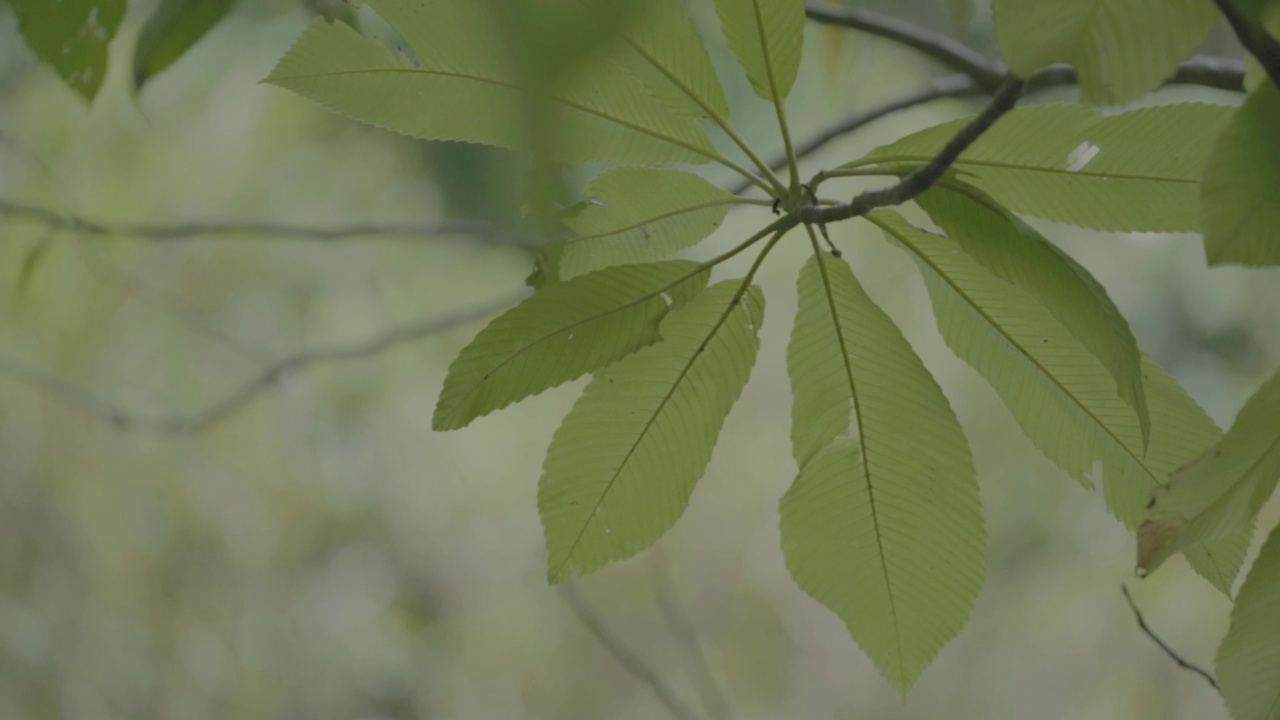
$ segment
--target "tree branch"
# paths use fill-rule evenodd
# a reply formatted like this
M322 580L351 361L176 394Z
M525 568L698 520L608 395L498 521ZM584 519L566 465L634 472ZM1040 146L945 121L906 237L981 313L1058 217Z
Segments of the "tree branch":
M1141 631L1154 641L1161 650L1181 667L1199 675L1203 678L1216 690L1220 689L1214 677L1204 669L1185 660L1174 651L1151 630L1146 623L1143 616L1133 600L1126 586L1121 586L1123 595L1134 615Z
M98 418L117 429L167 436L194 435L207 430L270 390L285 376L319 364L350 361L372 357L402 344L486 318L512 304L525 295L521 294L440 318L435 318L399 327L358 343L322 346L286 357L263 368L255 378L200 410L186 415L164 416L147 415L114 405L91 391L56 374L29 366L17 359L0 355L0 372L35 387L49 396Z
M892 186L866 191L853 198L849 204L831 207L805 206L794 209L793 214L801 223L822 225L864 215L877 208L902 204L925 192L941 178L961 154L1001 117L1015 106L1023 91L1024 81L1010 74L985 108L969 122L926 164L916 169Z
M917 50L948 68L969 76L979 88L991 92L1000 86L1008 70L1001 64L949 36L918 26L903 20L866 10L838 5L822 0L810 0L806 5L807 18L817 22L857 30L894 41Z
M411 239L436 238L445 235L463 235L476 237L488 243L533 246L532 241L498 225L475 221L454 221L431 225L374 225L364 224L335 227L307 226L260 222L219 222L160 225L140 224L106 224L45 207L0 199L0 216L31 221L49 227L87 235L136 237L159 243L181 242L201 237L216 236L246 238L268 236L299 241L332 242L371 237Z
M1213 0L1226 18L1242 46L1252 54L1264 68L1275 86L1280 89L1280 42L1268 34L1264 28L1253 23L1249 17L1239 8L1233 0Z
M648 685L661 704L678 720L701 720L698 714L676 696L674 692L658 674L648 666L616 636L612 634L580 595L571 583L562 583L562 597L577 618L625 669L638 679Z

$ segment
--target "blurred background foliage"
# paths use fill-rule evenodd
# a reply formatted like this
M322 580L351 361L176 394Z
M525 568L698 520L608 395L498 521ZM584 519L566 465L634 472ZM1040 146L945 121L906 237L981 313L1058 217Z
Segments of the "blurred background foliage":
M949 354L936 335L923 287L906 259L856 222L831 228L864 283L903 327L947 392L974 445L990 533L989 578L967 630L941 654L905 703L876 673L836 619L793 586L778 551L776 502L795 473L786 441L790 398L783 363L804 241L779 250L760 278L770 300L759 363L683 520L654 550L574 583L576 601L547 584L534 489L545 445L581 383L558 389L448 435L430 432L430 414L448 361L481 326L478 310L520 293L532 256L512 243L459 235L363 237L324 243L272 235L211 235L171 242L52 226L5 210L0 228L0 718L475 718L647 718L668 716L649 686L592 635L573 608L590 613L686 702L710 718L1225 718L1216 693L1177 667L1140 633L1118 589L1129 582L1150 623L1189 658L1208 664L1227 623L1228 603L1178 561L1138 584L1132 538L1087 494L1036 453L980 377ZM112 225L245 220L313 226L360 224L432 226L448 219L516 220L529 178L510 153L457 144L415 142L348 122L285 92L258 84L319 7L287 0L240 3L208 37L133 97L129 53L154 3L136 2L125 16L102 93L88 106L22 45L11 13L0 12L0 198ZM1041 226L1105 282L1142 343L1224 426L1280 360L1280 286L1271 272L1205 268L1197 237L1117 236ZM812 26L791 112L797 138L919 87L936 71L911 52L875 39ZM57 396L84 387L110 406L145 418L188 417L235 391L276 360L309 348L364 341L406 324L471 312L474 320L359 360L304 366L267 385L244 407L199 432L164 435L105 421ZM907 132L972 111L969 102L944 101L892 116L806 160L807 168L829 167ZM722 69L740 128L767 157L779 150L771 112L733 71L707 2L693 8ZM970 23L956 23L937 0L866 3L992 49L989 15L981 3ZM739 239L768 209L739 209L696 255L703 258ZM1200 88L1161 91L1149 101L1236 102L1232 96ZM564 171L566 201L598 167ZM1072 98L1066 90L1035 101Z

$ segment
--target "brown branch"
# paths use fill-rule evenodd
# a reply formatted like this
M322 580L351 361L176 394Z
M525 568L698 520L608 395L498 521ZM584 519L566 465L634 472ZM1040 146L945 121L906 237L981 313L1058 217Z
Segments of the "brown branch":
M1268 34L1265 29L1252 21L1245 12L1241 10L1233 0L1214 0L1217 7L1221 10L1242 46L1254 56L1266 71L1275 87L1280 88L1280 42Z
M647 685L664 707L678 720L701 720L699 715L680 699L658 673L645 664L623 641L606 628L603 622L581 596L571 582L562 583L562 596L568 606L577 618L605 648L628 672Z
M1144 618L1131 596L1126 586L1121 585L1122 593L1134 615L1141 631L1145 634L1169 657L1179 666L1202 677L1216 690L1220 689L1213 675L1202 668L1185 660L1180 656L1153 632L1146 623Z
M399 327L358 343L322 346L286 357L265 367L252 379L200 410L186 415L161 416L144 414L120 407L89 390L56 374L30 366L12 357L0 356L0 372L38 389L51 397L91 415L119 430L170 436L194 435L207 430L240 410L258 397L274 388L282 378L315 365L364 359L378 355L399 345L483 319L511 305L523 296L523 292L518 295L440 318L435 318Z
M929 162L913 171L894 185L861 193L848 204L831 207L801 206L793 211L794 216L803 223L822 225L864 215L877 208L902 204L925 192L939 180L966 149L993 125L1001 117L1015 106L1023 91L1024 81L1011 75L1005 81L985 108L962 128Z
M533 242L508 229L493 224L476 221L451 221L433 225L384 225L362 224L331 227L244 221L170 224L102 223L49 208L0 199L0 216L36 222L48 227L87 235L136 237L159 243L181 242L209 236L244 238L263 237L328 243L363 238L420 239L454 235L471 236L492 244L531 246Z

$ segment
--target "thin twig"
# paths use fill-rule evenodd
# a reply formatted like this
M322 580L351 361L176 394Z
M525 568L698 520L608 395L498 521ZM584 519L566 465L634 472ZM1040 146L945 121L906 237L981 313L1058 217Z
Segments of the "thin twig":
M661 704L678 720L701 720L700 716L681 700L675 694L659 674L645 664L624 642L605 627L603 622L577 591L572 583L566 582L562 584L562 597L577 618L621 665L636 678L648 685Z
M1179 666L1204 678L1216 691L1220 689L1212 674L1200 667L1185 660L1156 635L1149 627L1126 587L1122 584L1121 589L1124 597L1135 617L1141 631L1157 644L1159 648Z
M1001 117L1015 106L1022 93L1024 85L1023 80L1010 75L983 110L971 120L926 164L916 169L892 186L862 192L846 205L830 207L804 206L794 209L793 214L803 223L822 225L864 215L877 208L902 204L922 194L940 179L965 150L992 126Z
M509 306L523 296L523 293L444 317L430 319L396 328L364 341L350 344L334 344L300 352L282 359L263 368L256 377L202 409L186 415L160 416L144 414L117 406L91 391L56 374L30 366L12 357L0 356L0 372L38 388L49 396L96 417L117 429L167 436L194 435L209 429L273 388L284 376L321 364L370 358L399 345L485 318Z
M919 51L948 68L963 73L971 78L977 86L992 93L1003 81L1008 70L1002 64L988 58L981 53L948 36L899 19L862 9L843 6L820 0L811 0L806 5L806 14L812 21L853 29L891 40Z
M531 245L532 241L522 237L510 230L490 223L475 221L451 221L432 225L362 224L335 227L313 226L248 221L166 224L103 223L44 207L0 199L0 216L26 220L77 233L101 236L122 236L142 238L156 243L177 242L212 236L240 238L265 237L303 241L334 242L362 238L384 238L417 239L456 235L472 236L494 244Z
M857 8L846 7L822 0L810 0L806 6L807 17L815 22L844 27L887 39L917 50L945 67L969 76L976 87L987 92L994 92L1008 71L1005 65L948 36L900 19ZM1182 63L1167 82L1171 84L1192 84L1233 91L1243 91L1243 65L1237 61L1214 57L1197 57ZM1031 92L1053 86L1076 84L1077 78L1074 69L1066 65L1052 65L1029 78L1027 91ZM1221 5L1231 0L1216 0Z
M697 677L703 704L709 716L714 720L730 720L730 711L726 698L716 682L700 643L694 626L684 615L666 567L665 558L659 553L655 553L653 561L650 565L650 573L655 597L661 613L672 633L684 646Z
M1232 28L1241 45L1253 55L1263 67L1276 87L1280 89L1280 42L1268 34L1265 29L1251 20L1233 0L1214 0Z

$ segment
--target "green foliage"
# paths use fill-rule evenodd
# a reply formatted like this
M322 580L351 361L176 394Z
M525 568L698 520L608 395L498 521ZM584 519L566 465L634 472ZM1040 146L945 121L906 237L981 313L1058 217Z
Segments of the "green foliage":
M1217 677L1223 696L1235 720L1280 720L1280 633L1280 544L1280 528L1276 528L1263 546L1249 576L1241 588L1232 612L1230 628L1219 649L1216 661Z
M918 202L943 231L971 257L1000 279L1012 284L1030 295L1054 317L1088 353L1098 358L1115 379L1120 397L1136 412L1144 446L1150 435L1150 417L1142 384L1140 352L1127 322L1102 287L1085 269L1027 225L980 191L959 181L948 180L918 198Z
M146 23L136 45L133 62L133 80L136 88L140 89L146 82L170 66L215 26L236 5L236 0L162 0L160 5Z
M19 29L27 44L38 57L53 68L71 88L88 100L95 97L106 75L108 46L114 36L125 13L125 0L61 0L55 10L49 9L50 0L7 0L17 17Z
M676 522L710 459L715 442L726 416L747 382L759 344L757 334L763 320L764 298L758 288L742 289L737 280L714 285L661 323L662 342L598 372L556 433L549 448L537 498L548 546L548 577L553 583L594 570L611 561L629 557L647 548Z
M1100 230L1127 232L1174 232L1200 229L1199 186L1214 139L1230 118L1231 108L1195 103L1185 103L1134 110L1109 117L1077 105L1044 105L1019 108L1006 115L964 153L954 167L965 181L986 192L1009 209L1049 220ZM878 149L846 167L897 166L924 163L934 156L965 121L960 120L929 128Z
M793 442L800 473L780 503L782 548L788 568L799 586L838 615L890 683L904 695L940 649L963 628L981 587L985 565L985 534L976 479L967 441L942 391L891 320L867 296L844 261L819 254L807 262L799 278L799 310L787 354L793 390Z
M1275 160L1280 154L1280 91L1271 82L1262 82L1234 114L1216 142L1201 188L1206 252L1209 264L1240 263L1250 265L1280 265L1280 164Z
M870 221L913 256L925 280L939 329L948 346L990 383L1035 446L1082 485L1101 484L1108 509L1129 529L1152 517L1141 533L1145 560L1181 551L1195 570L1228 595L1244 561L1258 508L1275 487L1277 427L1262 409L1280 406L1271 382L1226 435L1168 374L1142 353L1124 317L1094 277L1017 214L1116 232L1205 232L1211 260L1277 264L1278 94L1261 87L1241 109L1187 102L1104 115L1079 105L988 106L982 126L963 119L920 131L802 185L783 107L801 64L803 0L713 0L727 42L756 94L773 104L791 176L786 188L733 128L726 94L694 25L676 0L618 4L617 22L602 22L609 3L519 1L498 15L465 0L373 0L365 6L398 34L395 42L370 38L345 25L315 20L268 79L358 120L417 137L524 149L539 163L591 160L637 165L718 162L770 196L762 200L735 196L686 171L616 166L596 176L578 202L549 220L558 237L542 253L533 296L488 325L451 366L432 424L447 430L576 377L593 376L550 444L537 498L548 549L548 578L555 583L644 551L679 520L755 361L764 299L752 280L779 240L803 223L814 252L799 276L799 309L787 354L794 399L791 434L798 475L780 504L782 550L797 585L836 613L891 684L905 694L942 646L962 629L982 585L985 549L978 488L967 442L941 389L886 314L868 298L839 252L823 252L816 237L834 210ZM1012 68L1024 75L1052 62L1074 63L1086 102L1116 105L1154 88L1195 48L1218 16L1201 0L996 0L999 41ZM726 253L702 263L655 261L697 245L738 205L772 205L781 216ZM867 174L906 180L846 204L818 198L816 186L828 178ZM706 286L713 268L767 238L745 279ZM915 227L891 208L914 198L943 234ZM707 128L738 148L749 163L721 154ZM1226 668L1240 658L1226 649Z
M955 240L916 228L891 211L878 211L868 217L914 256L923 274L941 334L954 353L977 370L992 385L1028 437L1049 459L1086 486L1101 482L1109 510L1130 529L1140 524L1151 490L1165 483L1169 473L1210 445L1221 435L1217 427L1171 378L1148 359L1142 363L1151 421L1151 440L1145 447L1134 410L1117 394L1111 374L1031 293L997 276L967 254ZM1196 570L1227 593L1247 550L1247 533L1196 551L1189 559Z
M1148 512L1150 521L1144 524L1139 534L1139 568L1148 571L1155 568L1171 554L1231 535L1241 527L1251 526L1263 505L1273 493L1280 477L1280 374L1276 373L1247 403L1226 436L1175 472L1169 485L1155 493Z
M563 220L578 235L565 240L559 264L561 278L568 278L600 268L618 264L652 262L694 245L716 229L733 206L744 202L696 175L669 170L634 167L620 167L605 172L587 187L585 194L588 200L581 211Z
M664 295L683 282L705 285L708 276L693 262L674 261L647 265L627 265L585 275L566 282L553 284L491 322L451 365L433 420L434 430L458 429L476 418L604 366L658 340L657 325L669 309Z
M597 160L649 164L707 161L718 156L703 130L691 118L675 115L661 105L634 76L614 63L579 63L568 77L528 78L504 49L503 37L481 5L461 0L440 0L428 6L403 0L387 0L369 3L408 40L417 62L366 38L345 24L316 19L266 80L305 96L343 115L417 138L464 141L528 150L531 130L521 118L534 86L554 85L552 90L533 96L547 104L545 123L557 129L542 152L559 161ZM434 100L448 97L446 104Z
M1177 64L1192 55L1204 42L1220 17L1208 0L995 0L993 10L1000 53L1016 73L1025 77L1052 63L1068 63L1074 65L1079 75L1082 101L1097 105L1119 105L1155 89L1174 72Z
M794 84L800 63L803 40L803 14L804 0L716 0L716 6L728 44L745 70L753 88L760 97L779 105L785 100Z

